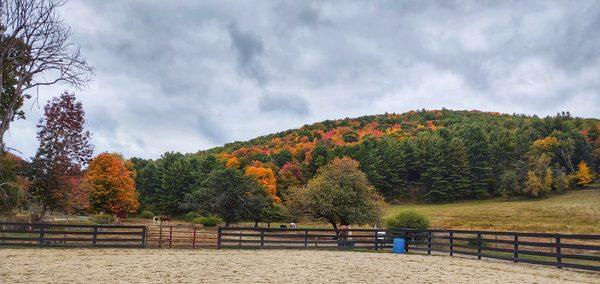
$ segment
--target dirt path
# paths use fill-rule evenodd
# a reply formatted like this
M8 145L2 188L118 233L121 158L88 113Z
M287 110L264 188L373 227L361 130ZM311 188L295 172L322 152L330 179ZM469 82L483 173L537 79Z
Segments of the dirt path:
M584 272L489 260L478 260L444 256L406 255L397 255L386 253L298 250L208 250L108 249L0 249L0 283L38 283L43 282L66 283L232 283L246 282L251 283L323 283L399 283L404 280L413 283L437 283L441 282L462 283L600 283L600 273Z

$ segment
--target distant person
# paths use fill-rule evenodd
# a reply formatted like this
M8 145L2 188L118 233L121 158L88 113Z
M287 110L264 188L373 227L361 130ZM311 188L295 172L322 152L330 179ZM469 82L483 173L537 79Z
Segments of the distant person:
M297 227L295 223L293 222L290 223L290 228L292 229L296 229Z

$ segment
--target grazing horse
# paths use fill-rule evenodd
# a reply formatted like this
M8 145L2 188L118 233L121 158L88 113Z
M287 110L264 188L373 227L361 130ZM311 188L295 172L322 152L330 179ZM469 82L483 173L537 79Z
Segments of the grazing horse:
M167 216L163 215L158 215L160 216L155 216L153 217L153 221L154 225L162 225L163 222L168 222L170 225L171 219L171 218Z

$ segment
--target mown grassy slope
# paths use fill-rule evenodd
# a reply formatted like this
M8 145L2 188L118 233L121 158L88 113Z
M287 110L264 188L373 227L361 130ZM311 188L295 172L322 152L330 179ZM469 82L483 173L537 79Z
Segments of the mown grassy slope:
M423 205L417 204L391 206L386 214L390 215L406 209L413 209L429 217L433 228L472 229L499 230L509 230L539 232L584 233L591 233L600 234L600 183L586 189L569 191L563 194L553 195L543 199L530 199L506 201L501 198L478 201L469 201L457 203L434 205Z

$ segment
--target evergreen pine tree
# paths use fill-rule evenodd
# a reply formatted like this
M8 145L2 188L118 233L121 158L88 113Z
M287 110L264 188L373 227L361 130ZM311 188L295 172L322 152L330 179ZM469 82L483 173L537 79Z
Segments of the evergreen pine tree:
M492 179L490 161L490 156L487 137L481 126L477 124L468 125L464 130L461 137L467 148L468 158L469 156L471 186L470 191L470 196L476 198L481 198L489 195L492 189L491 186Z
M467 151L463 142L458 138L453 138L446 149L446 155L445 164L447 171L447 177L449 181L451 189L449 196L449 200L455 200L468 198L470 185L470 181L468 175L470 169Z

